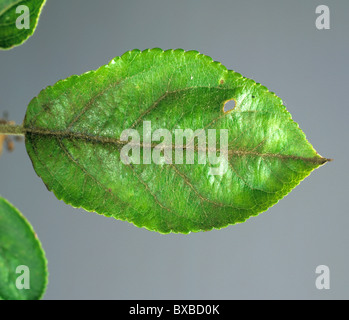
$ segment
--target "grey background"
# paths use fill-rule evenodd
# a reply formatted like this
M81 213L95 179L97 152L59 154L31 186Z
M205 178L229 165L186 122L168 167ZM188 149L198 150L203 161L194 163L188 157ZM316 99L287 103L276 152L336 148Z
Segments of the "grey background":
M28 103L41 89L73 74L80 74L106 63L114 57L134 48L144 49L153 47L195 49L223 63L227 68L232 69L263 84L282 98L288 109L319 153L334 160L314 172L284 199L266 212L243 223L220 230L186 235L162 235L137 228L130 224L69 207L48 191L33 169L23 143L17 143L15 153L6 153L0 158L0 193L7 198L26 215L38 233L48 257L50 276L45 299L343 299L349 299L348 217L348 110L349 2L345 0L319 1L259 1L130 0L124 1L48 0L35 33L25 44L12 50L0 53L0 112L7 109L11 119L21 124ZM331 11L331 29L320 31L315 28L315 7L326 3ZM315 267L321 264L329 266L331 273L331 290L317 290L315 286Z

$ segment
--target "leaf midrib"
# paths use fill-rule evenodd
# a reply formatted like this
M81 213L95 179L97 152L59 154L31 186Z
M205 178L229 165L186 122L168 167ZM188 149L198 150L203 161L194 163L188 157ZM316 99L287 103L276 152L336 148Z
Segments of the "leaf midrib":
M57 138L64 138L72 140L81 140L94 143L101 144L113 144L121 147L125 145L131 143L127 141L122 141L118 139L110 137L96 136L89 135L84 133L73 132L69 131L51 131L46 129L36 128L24 128L25 134L29 134L41 136L51 136ZM264 157L273 158L278 158L282 160L287 160L291 159L298 160L302 160L309 163L321 165L331 160L320 156L316 157L306 157L294 155L271 153L264 153L251 150L236 149L228 150L228 155L235 156L252 156L266 158ZM153 144L149 145L145 144L141 141L140 143L133 143L133 146L142 148L147 147L155 148L158 144ZM173 144L167 148L175 149L177 148ZM191 150L186 146L182 146L183 150ZM198 147L194 147L194 151L200 151ZM206 146L205 150L200 150L203 151L211 151ZM219 152L221 151L218 147L215 151ZM167 147L162 145L165 149Z

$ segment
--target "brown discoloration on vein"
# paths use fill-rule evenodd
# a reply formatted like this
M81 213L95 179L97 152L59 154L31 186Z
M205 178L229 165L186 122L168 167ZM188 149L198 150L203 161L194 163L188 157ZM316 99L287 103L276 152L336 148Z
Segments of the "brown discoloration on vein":
M126 166L130 168L137 179L145 188L147 191L153 198L158 205L159 206L167 211L171 213L175 213L173 211L164 205L159 201L157 197L151 190L147 183L140 177L131 164L129 164Z
M165 94L164 94L156 101L146 110L142 113L138 119L132 124L130 128L132 129L138 125L144 118L145 116L158 106L161 101L167 97L168 93L167 91Z
M202 201L210 203L216 206L223 207L230 207L234 208L236 207L226 204L224 204L213 201L201 195L192 184L187 176L183 173L173 164L169 164L171 168L175 169L174 170L183 180L194 192Z
M24 130L26 134L41 136L51 136L57 138L64 138L74 140L82 140L88 142L99 144L113 144L119 147L121 147L129 143L112 137L94 136L83 133L67 131L50 131L45 129L33 128L25 128ZM228 151L228 156L250 156L274 158L278 158L282 160L287 160L291 159L296 160L302 160L309 163L321 165L329 161L332 161L332 159L324 158L320 156L316 157L304 157L292 155L282 154L264 153L258 152L254 150L249 150L233 149ZM134 146L145 147L141 141L139 144L134 143ZM167 147L173 149L177 148L173 144ZM195 151L199 151L200 150L197 146L193 146ZM159 144L151 144L150 146L153 148ZM211 150L213 151L219 152L223 151L217 148L217 150ZM190 149L185 146L183 146L183 149ZM204 151L210 151L207 147ZM166 148L166 145L161 147Z
M95 177L88 171L84 168L78 160L74 158L72 154L69 152L67 148L63 143L61 139L57 139L57 142L63 151L66 156L82 171L85 175L89 177L94 181L95 181L97 185L105 191L108 191L108 188L104 185ZM115 193L111 192L107 193L109 194L119 203L121 203L125 205L129 205L120 199Z

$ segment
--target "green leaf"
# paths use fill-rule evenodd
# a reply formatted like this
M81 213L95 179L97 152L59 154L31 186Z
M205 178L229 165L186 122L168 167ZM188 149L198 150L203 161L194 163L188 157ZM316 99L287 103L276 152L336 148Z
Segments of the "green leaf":
M44 252L38 239L32 227L19 211L5 199L0 196L0 300L33 300L40 299L43 295L45 291L47 283L47 264ZM24 288L18 287L17 284L26 286ZM26 275L29 278L25 279Z
M193 231L205 231L241 222L266 210L284 196L313 170L328 161L316 153L283 105L281 99L259 84L233 71L229 71L219 63L195 51L150 49L142 52L138 50L129 51L97 70L62 80L40 92L29 104L24 123L26 134L26 147L37 173L58 198L73 206L131 222L137 226L164 233L187 233ZM211 163L199 164L196 151L194 164L134 164L124 164L120 157L120 152L127 142L120 141L122 131L129 128L137 129L142 138L143 121L151 121L152 131L162 128L168 129L172 134L177 129L227 129L229 139L229 163L227 172L221 175L210 175ZM235 102L235 109L224 113L224 103L232 98ZM170 148L174 154L173 139Z
M33 34L36 28L40 14L46 0L0 0L0 49L10 49L23 43ZM26 25L25 21L30 23ZM26 8L19 6L26 6ZM18 24L16 22L18 18ZM20 25L20 28L16 27Z

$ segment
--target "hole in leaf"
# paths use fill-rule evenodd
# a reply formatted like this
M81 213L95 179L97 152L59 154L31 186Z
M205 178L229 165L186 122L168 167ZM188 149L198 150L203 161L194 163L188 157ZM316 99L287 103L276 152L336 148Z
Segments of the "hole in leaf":
M236 104L235 100L233 99L226 101L224 105L223 111L226 113L232 111L234 108Z

